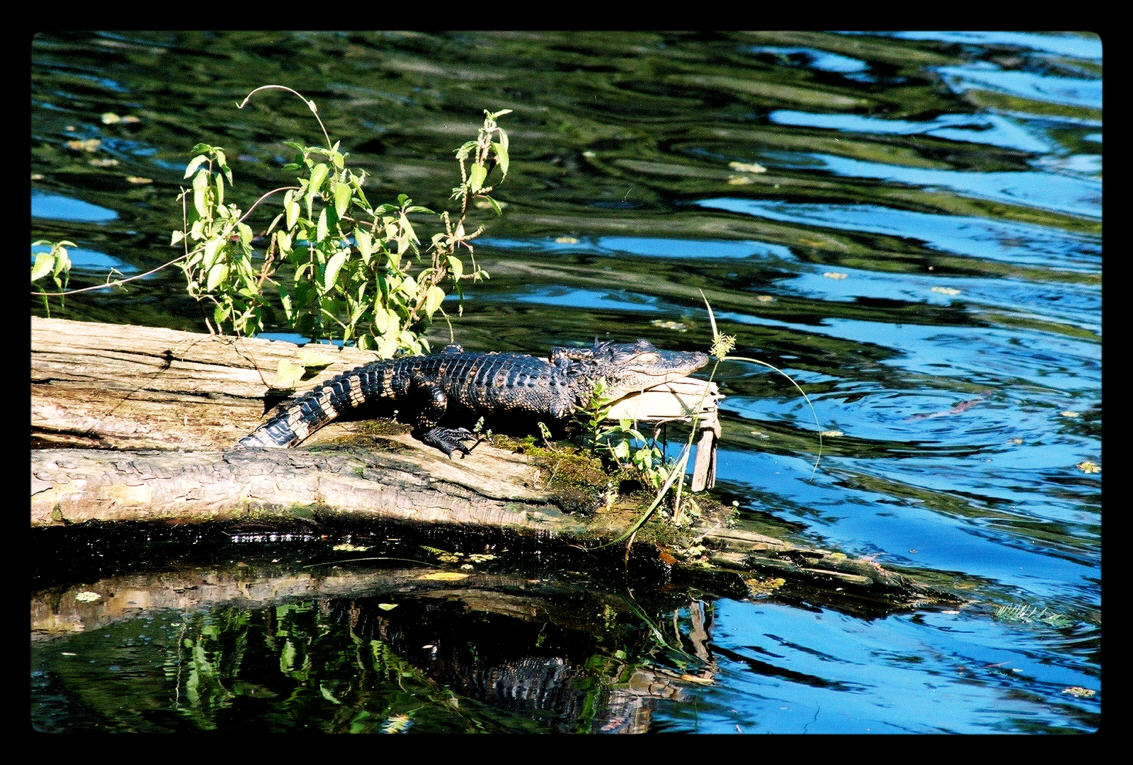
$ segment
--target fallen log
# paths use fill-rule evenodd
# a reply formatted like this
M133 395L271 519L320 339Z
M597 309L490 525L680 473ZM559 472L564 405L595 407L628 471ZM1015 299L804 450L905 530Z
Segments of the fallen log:
M96 521L146 521L167 524L293 520L386 521L502 531L593 546L615 539L639 517L642 505L608 491L609 480L592 459L559 448L502 448L481 441L465 459L450 459L399 429L360 422L336 422L317 432L301 448L290 450L232 450L233 443L256 426L272 402L267 400L280 360L296 360L299 349L292 343L259 339L228 339L170 330L33 318L31 366L31 524L40 527ZM758 593L766 582L800 581L808 587L877 596L892 608L950 600L948 596L872 563L755 534L727 530L727 510L702 497L706 509L697 528L678 533L667 524L650 524L637 535L636 542L657 545L659 560L677 562L683 550L732 577L727 587ZM299 391L373 359L359 350L320 346L326 361L295 388ZM677 401L715 399L714 391L700 387ZM706 421L708 431L719 429L713 416Z

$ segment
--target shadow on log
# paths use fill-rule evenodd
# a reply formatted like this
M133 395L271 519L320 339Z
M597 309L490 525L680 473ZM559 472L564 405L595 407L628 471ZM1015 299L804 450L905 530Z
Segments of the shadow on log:
M538 455L518 453L481 443L463 460L452 460L402 432L376 434L362 422L333 422L295 450L231 450L234 443L260 423L278 362L296 359L298 348L291 343L258 339L233 340L170 330L33 318L32 327L32 388L31 525L43 527L94 521L142 521L180 524L304 518L318 512L321 520L405 522L455 528L490 529L590 547L614 539L639 517L641 505L606 501L606 476L563 451L544 450ZM852 592L894 609L955 601L951 596L873 563L752 533L727 529L726 511L703 497L701 526L679 534L664 523L646 525L635 543L653 546L659 559L690 571L706 567L753 592L766 591L766 582L802 583L811 591L829 590L834 600ZM325 346L329 364L296 388L299 393L327 378L372 360L366 352ZM677 559L680 550L700 550L692 561Z

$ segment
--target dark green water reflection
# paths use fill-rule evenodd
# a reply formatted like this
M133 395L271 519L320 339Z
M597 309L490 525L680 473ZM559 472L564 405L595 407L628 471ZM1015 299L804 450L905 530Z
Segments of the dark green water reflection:
M318 130L300 102L279 95L239 112L234 104L259 84L284 83L315 99L329 131L373 177L371 200L407 192L421 204L442 208L455 179L451 150L473 133L483 109L510 108L511 172L498 197L508 206L476 250L491 279L468 290L455 338L467 348L544 352L555 343L647 337L661 347L705 349L710 335L702 292L738 351L783 368L807 390L827 436L819 469L810 475L817 445L810 412L790 385L764 368L734 363L720 367L724 421L717 492L740 507L741 524L773 524L830 547L973 582L974 606L961 612L864 617L801 603L752 604L704 594L713 617L708 646L720 669L711 684L651 708L648 730L693 732L1013 732L1093 730L1100 721L1101 443L1101 41L1093 35L1020 33L516 33L65 33L36 36L31 49L32 239L69 239L77 244L75 286L103 281L108 266L139 273L170 259L169 233L181 221L174 201L189 150L198 140L222 146L233 160L236 196L245 208L263 191L287 183L284 140L314 141ZM323 639L326 691L348 711L283 671L279 652L268 652L277 606L147 616L166 663L174 623L191 626L198 646L215 624L231 645L206 647L221 683L240 702L197 719L170 706L171 685L154 692L155 726L181 729L231 714L271 729L358 725L377 730L411 707L406 697L384 696L395 671L377 661L372 642L334 623L321 601L300 598L287 618ZM161 272L120 293L76 296L58 316L203 329L176 273ZM45 729L112 727L105 716L72 717L74 694L111 694L111 674L66 675L61 642L33 644L33 714ZM443 717L436 689L457 687L415 666L407 691L422 703L418 729L465 729L472 717ZM527 730L531 717L483 716L508 729ZM230 680L268 689L272 702L233 690ZM250 663L225 674L243 639ZM122 624L104 634L116 646L132 627ZM137 119L105 123L106 112ZM51 713L62 693L67 714Z

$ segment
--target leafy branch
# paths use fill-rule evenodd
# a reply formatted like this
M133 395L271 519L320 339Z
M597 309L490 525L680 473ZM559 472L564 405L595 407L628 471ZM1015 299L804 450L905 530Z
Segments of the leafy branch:
M339 141L333 143L313 101L284 85L265 85L251 91L236 107L243 109L257 93L279 89L300 98L309 108L326 140L325 147L286 142L296 153L284 169L297 172L296 184L281 186L263 194L245 211L225 199L235 181L223 148L197 143L184 175L191 185L181 190L182 226L172 232L171 245L182 247L182 255L148 272L80 290L65 290L71 263L61 242L48 253L37 253L32 282L51 275L59 292L32 292L45 299L121 285L175 264L183 271L189 296L213 306L207 321L210 331L254 335L279 313L290 327L312 339L337 338L388 358L399 351L422 353L430 347L423 334L438 314L449 320L442 306L451 288L463 302L462 281L489 278L476 263L472 241L484 232L483 225L468 231L468 217L472 201L480 200L500 215L500 206L491 195L509 170L509 140L497 120L511 110L487 111L476 138L461 145L455 153L462 182L452 192L460 211L435 213L400 193L395 201L372 206L363 190L367 173L350 168ZM246 221L253 210L274 197L281 209L258 238ZM424 252L411 216L432 215L439 227ZM470 267L461 259L466 249Z

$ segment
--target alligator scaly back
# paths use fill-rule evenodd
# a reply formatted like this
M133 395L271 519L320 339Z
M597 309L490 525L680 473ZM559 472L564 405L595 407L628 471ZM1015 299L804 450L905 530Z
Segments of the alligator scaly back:
M291 448L321 427L365 403L385 400L415 414L413 433L425 443L443 450L447 455L471 453L464 443L476 438L468 429L443 427L439 423L451 408L486 417L521 416L553 421L565 420L588 397L595 380L603 379L613 399L686 375L708 362L705 354L658 350L645 340L630 344L597 343L590 347L553 349L550 362L526 354L465 352L457 346L451 346L442 353L379 361L344 372L295 400L239 442L241 447Z

